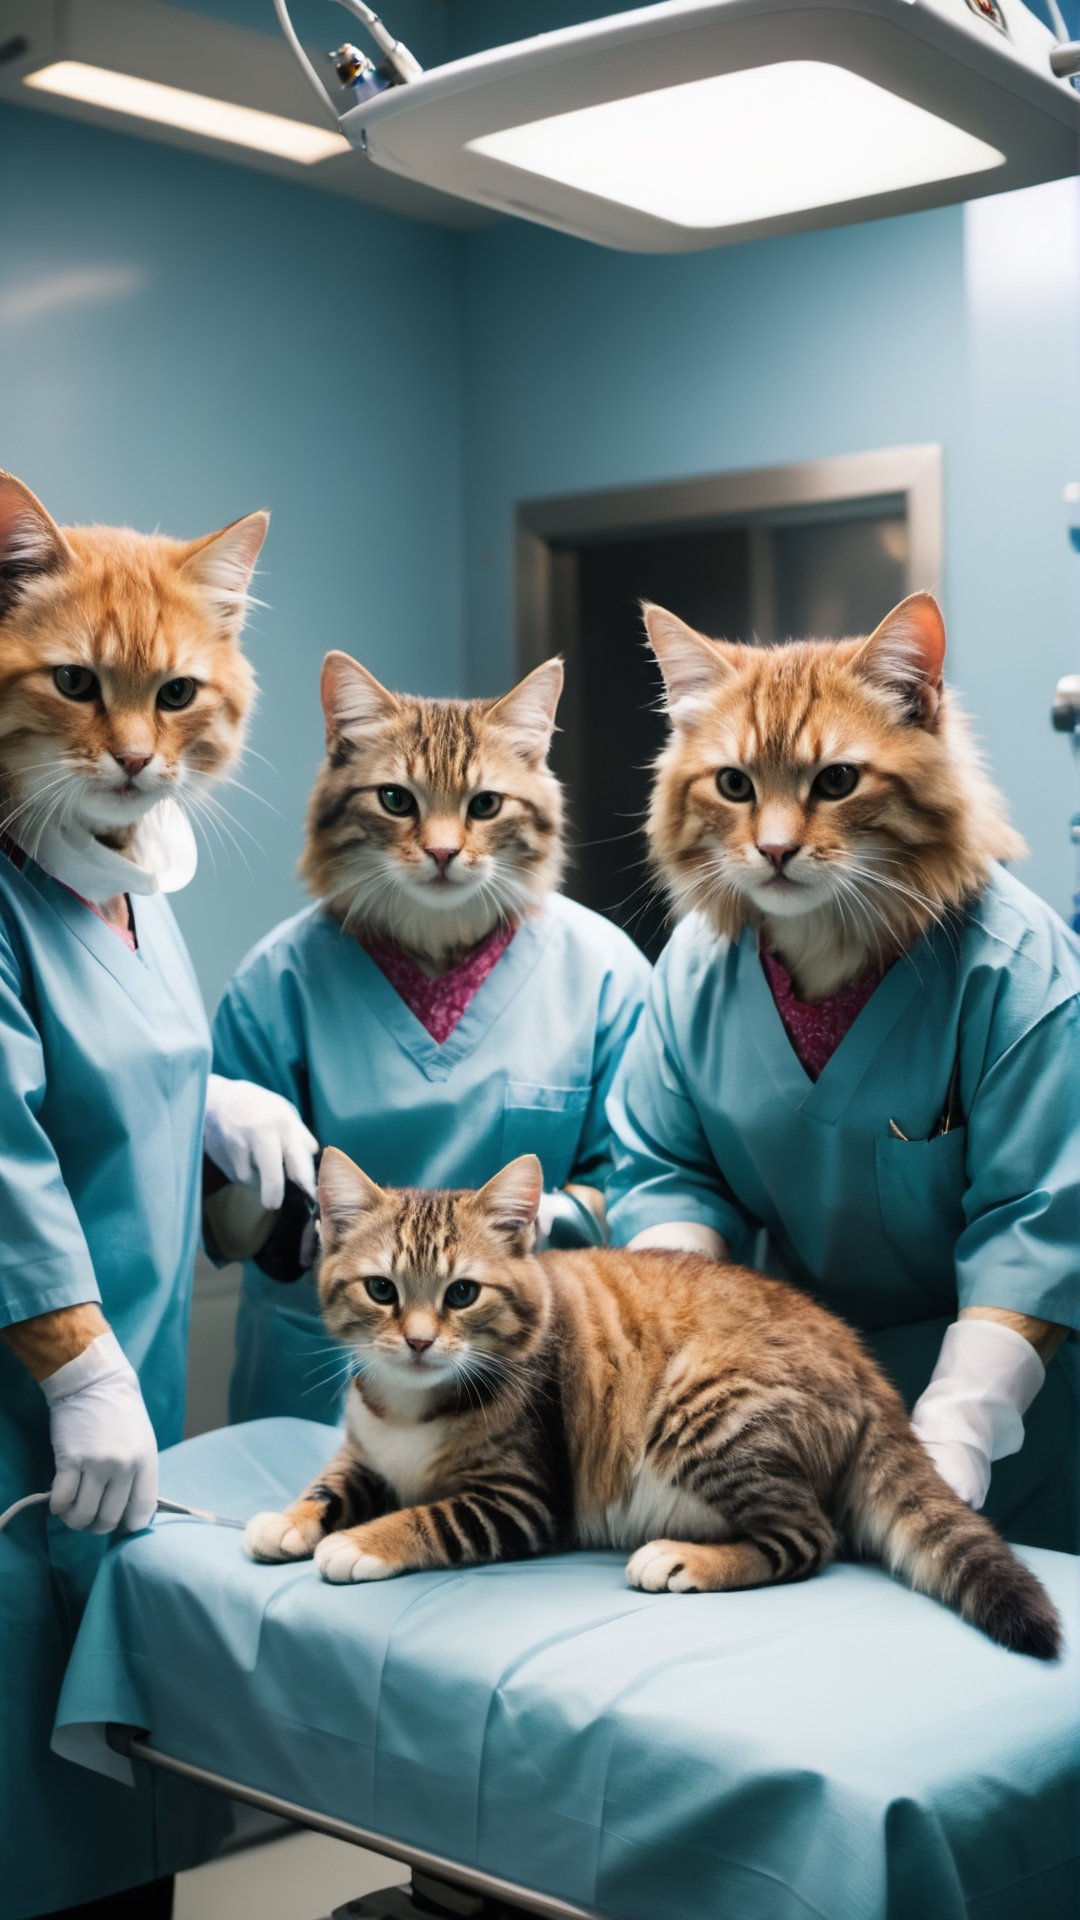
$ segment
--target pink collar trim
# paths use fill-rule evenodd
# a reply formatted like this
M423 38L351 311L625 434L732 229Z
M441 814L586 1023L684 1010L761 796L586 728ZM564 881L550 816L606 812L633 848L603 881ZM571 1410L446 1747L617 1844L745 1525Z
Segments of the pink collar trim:
M879 970L868 969L834 993L817 1002L807 1003L798 998L792 980L781 960L763 947L761 951L761 962L783 1024L800 1062L810 1077L816 1080L884 976Z
M363 943L367 952L412 1013L439 1044L443 1044L454 1030L481 986L507 949L514 935L515 928L504 923L498 926L454 967L436 979L430 978L405 951L380 936L369 936Z

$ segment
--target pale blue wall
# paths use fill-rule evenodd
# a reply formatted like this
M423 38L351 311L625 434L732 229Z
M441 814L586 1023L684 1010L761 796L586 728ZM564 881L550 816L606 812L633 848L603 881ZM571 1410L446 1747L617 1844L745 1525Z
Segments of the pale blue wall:
M276 810L241 793L227 796L251 872L231 850L218 851L216 880L208 857L177 907L211 1001L245 948L303 899L293 877L306 795L321 747L318 666L328 646L352 650L397 684L451 692L462 680L459 376L460 253L451 235L364 209L360 204L131 137L100 132L28 110L0 108L0 165L8 188L0 202L0 464L25 478L59 520L99 519L193 536L263 504L274 514L257 590L271 605L254 616L248 642L263 688L247 765L239 777Z
M946 594L954 669L1035 852L1027 875L1061 907L1071 883L1064 821L1073 799L1067 751L1045 724L1053 680L1080 665L1080 568L1062 538L1061 486L1080 475L1078 212L1075 187L679 259L615 255L524 226L499 225L465 239L368 211L355 203L143 141L3 108L0 133L5 178L18 168L19 192L0 199L0 463L24 474L60 518L99 517L193 533L264 502L275 512L252 647L264 687L251 764L243 776L281 815L240 794L231 804L264 849L205 868L179 905L210 997L246 945L301 899L292 876L306 791L321 743L315 686L323 649L345 645L395 681L436 690L501 688L513 670L513 510L518 499L938 439L946 455ZM588 12L563 0L495 8L486 0L415 0L397 23L424 59ZM261 24L264 0L227 0L230 18Z
M472 235L465 242L466 581L470 658L477 690L503 685L513 660L513 515L519 499L824 457L922 440L943 443L946 475L945 603L952 639L950 664L1033 851L1024 876L1063 909L1072 885L1066 830L1073 789L1067 749L1046 718L1056 677L1080 669L1080 563L1065 546L1062 488L1080 475L1080 288L1077 267L1080 207L1074 182L958 208L682 257L623 256L519 224Z

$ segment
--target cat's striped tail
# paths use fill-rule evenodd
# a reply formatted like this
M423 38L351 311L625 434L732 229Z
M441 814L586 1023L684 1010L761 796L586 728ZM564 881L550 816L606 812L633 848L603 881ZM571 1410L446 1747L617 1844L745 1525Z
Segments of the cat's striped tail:
M1047 1660L1058 1656L1062 1641L1062 1621L1042 1584L1012 1552L988 1520L967 1507L944 1482L906 1425L873 1421L865 1434L848 1479L845 1526L853 1543L864 1553L880 1560L913 1588L943 1602L1002 1646Z

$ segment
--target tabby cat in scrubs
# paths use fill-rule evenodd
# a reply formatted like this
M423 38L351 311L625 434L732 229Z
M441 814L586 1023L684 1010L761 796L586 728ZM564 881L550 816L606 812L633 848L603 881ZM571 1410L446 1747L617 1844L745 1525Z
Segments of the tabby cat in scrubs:
M903 602L868 639L762 647L712 642L654 606L645 621L666 682L672 736L658 763L650 820L652 851L683 919L655 971L647 1013L628 1048L608 1109L617 1148L612 1237L632 1245L693 1245L758 1264L790 1278L861 1330L915 1408L914 1426L947 1481L974 1507L983 1504L996 1460L990 1512L1017 1539L1076 1549L1080 1350L1073 1341L1044 1376L1044 1367L1080 1313L1080 948L1055 914L998 863L1023 852L942 677L946 635L936 602L922 593Z
M166 897L192 876L195 844L177 795L197 803L207 783L227 772L241 744L254 676L239 647L248 583L268 522L259 512L199 541L100 527L59 527L20 481L0 473L0 1365L0 1510L51 1485L51 1509L24 1509L0 1535L0 1912L17 1920L107 1898L110 1912L162 1916L172 1903L166 1875L205 1856L221 1837L218 1813L199 1821L146 1780L131 1791L53 1757L48 1744L67 1653L108 1532L148 1526L156 1509L157 1449L181 1438L188 1326L206 1122L213 1107L219 1136L246 1151L249 1129L236 1104L259 1114L261 1146L272 1136L286 1104L223 1082L209 1098L210 1034L193 970Z
M982 1517L971 1512L942 1481L911 1432L904 1407L849 1329L789 1286L695 1254L607 1249L531 1254L542 1176L538 1160L526 1155L500 1171L479 1193L385 1192L332 1148L319 1170L324 1244L318 1283L328 1329L348 1345L357 1373L348 1397L345 1444L322 1476L287 1512L256 1515L244 1536L253 1558L276 1561L312 1556L324 1579L345 1584L581 1546L630 1548L627 1580L646 1592L724 1591L806 1578L827 1563L839 1546L879 1558L917 1588L944 1601L1005 1646L1047 1658L1059 1651L1061 1625L1046 1592Z
M294 1101L320 1143L340 1145L388 1185L480 1185L520 1151L539 1155L545 1175L544 1227L558 1241L599 1239L610 1156L604 1100L645 996L646 962L621 930L556 892L564 858L561 789L546 763L562 681L561 663L549 660L500 700L428 700L390 692L348 655L330 653L321 677L328 750L312 795L302 871L318 903L272 932L241 965L226 992L213 1029L217 1070L257 1081ZM326 1339L311 1278L285 1286L249 1261L244 1278L231 1397L233 1419L288 1414L334 1420L341 1409L342 1365ZM226 1248L212 1202L211 1226L222 1253Z

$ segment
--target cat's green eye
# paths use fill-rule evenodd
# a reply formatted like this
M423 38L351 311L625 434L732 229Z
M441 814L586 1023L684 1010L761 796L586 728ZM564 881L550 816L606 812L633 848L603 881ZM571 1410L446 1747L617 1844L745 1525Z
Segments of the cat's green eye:
M182 710L191 704L197 691L198 684L194 678L187 676L175 678L163 684L157 692L157 705L161 708L172 711Z
M97 676L87 668L79 666L60 666L53 671L53 679L58 691L67 698L76 701L86 701L95 697L100 691Z
M748 775L740 769L728 767L720 769L716 776L716 782L719 793L727 800L740 803L752 800L754 796L754 786Z
M395 785L384 785L377 788L377 794L380 804L387 813L395 817L406 817L416 812L416 801L408 789Z
M489 791L483 791L474 795L467 806L468 817L480 820L489 820L497 816L501 810L503 802L501 794Z
M480 1285L472 1280L462 1279L453 1281L447 1288L444 1298L444 1307L451 1309L458 1309L467 1307L475 1302L480 1292Z
M830 800L838 800L846 797L853 792L859 781L860 773L858 768L850 764L838 763L821 769L813 784L812 791L818 797Z
M397 1289L393 1282L384 1276L373 1276L365 1279L365 1287L372 1300L377 1304L387 1306L395 1304L397 1300Z

